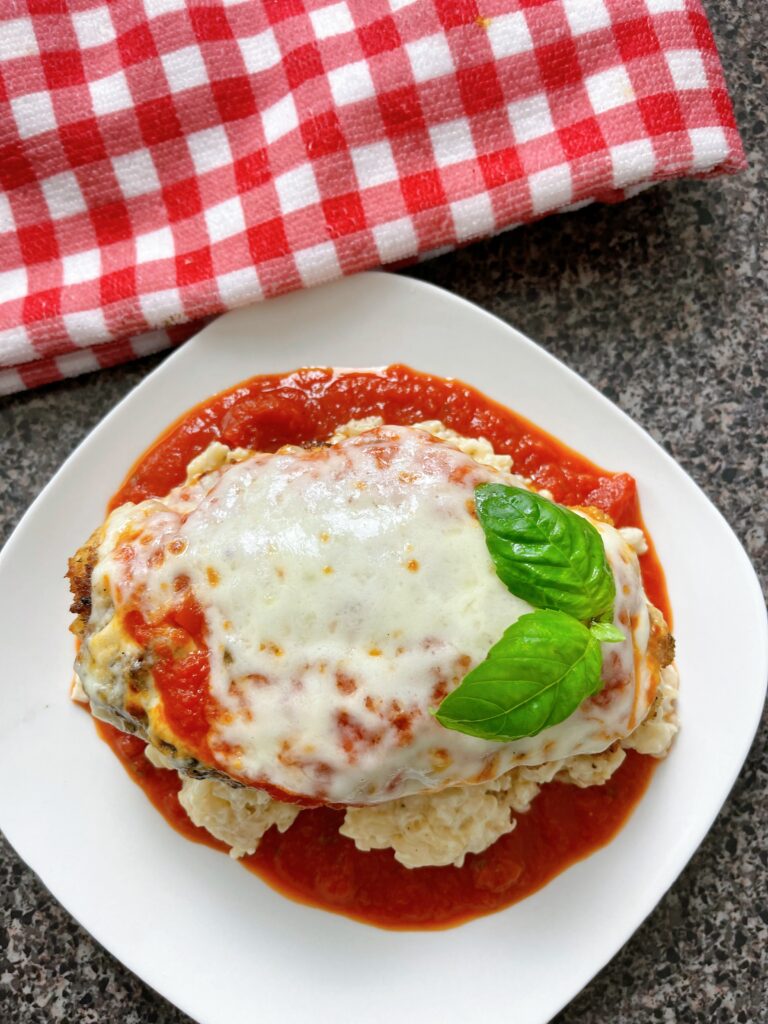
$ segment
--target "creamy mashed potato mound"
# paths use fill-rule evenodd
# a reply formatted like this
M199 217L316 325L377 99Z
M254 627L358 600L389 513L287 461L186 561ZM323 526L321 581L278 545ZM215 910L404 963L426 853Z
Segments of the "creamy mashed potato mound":
M657 694L646 717L631 734L599 753L578 755L534 766L517 767L489 782L448 788L432 793L420 793L372 805L348 807L340 831L361 850L392 848L396 859L407 868L449 865L462 866L467 853L480 853L516 826L514 815L527 812L543 784L556 780L582 787L604 784L624 761L626 748L659 758L665 756L678 729L676 710L678 675L674 664L662 669ZM265 791L216 779L182 777L180 801L191 820L231 847L231 855L237 858L254 852L265 832L274 825L283 833L291 826L302 808L272 799ZM436 419L413 425L451 444L481 464L511 474L512 457L496 454L487 439L463 437ZM192 481L226 463L239 461L249 454L243 450L231 450L216 442L188 465L188 480ZM350 421L337 428L330 442L335 443L383 425L380 416ZM639 555L647 548L643 532L635 528L624 528L621 535ZM173 766L148 745L146 754L153 764L173 770ZM521 485L530 487L530 481L518 476Z

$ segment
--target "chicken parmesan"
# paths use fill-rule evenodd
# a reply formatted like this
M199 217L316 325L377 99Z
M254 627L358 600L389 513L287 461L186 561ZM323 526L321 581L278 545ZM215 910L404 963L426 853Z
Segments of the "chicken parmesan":
M629 759L664 756L675 733L676 669L657 575L641 569L649 548L634 507L631 478L589 477L574 455L548 463L517 450L514 431L476 429L499 409L462 385L390 367L378 372L301 371L284 378L259 378L195 411L141 461L105 521L71 560L77 687L96 717L127 736L147 778L173 780L179 812L242 858L256 858L266 844L332 815L338 843L352 844L360 858L386 856L417 877L424 868L464 873L474 857L502 842L542 799L540 791L603 789ZM560 559L572 530L575 564L597 559L590 583L606 592L589 612L567 566L550 587L552 559ZM517 501L514 516L535 516L512 541L493 539L482 495ZM549 516L553 535L519 578L520 553ZM467 424L467 394L484 413ZM392 382L406 376L400 406Z

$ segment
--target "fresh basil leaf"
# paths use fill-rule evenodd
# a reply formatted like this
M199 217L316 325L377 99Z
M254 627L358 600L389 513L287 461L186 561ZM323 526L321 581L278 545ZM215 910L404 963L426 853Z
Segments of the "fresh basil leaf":
M569 717L584 699L600 690L602 661L600 644L585 626L563 612L539 610L522 616L506 630L501 640L491 648L485 660L468 673L457 688L444 699L435 713L437 720L447 728L487 740L506 742L537 734Z
M582 621L595 619L612 610L615 597L615 584L599 532L585 518L532 492L503 484L482 484L475 489L476 509L497 574L511 592L537 608L563 611Z
M614 643L623 642L626 638L625 634L617 627L614 624L606 622L596 622L591 625L590 630L591 634L598 642L607 643Z

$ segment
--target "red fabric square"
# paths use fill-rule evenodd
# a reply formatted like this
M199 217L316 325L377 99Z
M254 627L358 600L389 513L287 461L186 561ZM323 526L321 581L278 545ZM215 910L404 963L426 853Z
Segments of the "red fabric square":
M408 209L412 213L428 208L439 206L447 201L438 170L433 170L405 177L401 181L401 190Z
M315 43L310 43L293 50L283 58L283 66L290 87L296 89L306 81L323 74L323 66L319 50Z
M444 27L448 29L476 22L480 15L477 3L473 0L436 0L435 4L439 18Z
M91 218L97 238L98 244L104 246L120 241L128 240L132 235L132 227L126 204L122 201L118 201L95 208L91 211Z
M649 18L639 18L631 21L623 22L614 25L614 34L622 59L628 61L658 52L660 48L659 41Z
M103 276L100 280L100 295L102 305L108 305L120 301L133 298L136 292L136 276L134 267L128 267Z
M209 245L196 250L179 256L175 259L177 283L181 286L190 285L213 277L213 264Z
M276 217L248 229L248 241L252 259L256 263L264 262L277 257L287 255L289 248L282 217Z
M558 135L565 156L570 160L578 158L604 149L606 145L597 118L588 118L559 130Z
M419 129L424 130L425 122L419 99L418 91L415 86L410 86L382 94L379 98L379 106L383 122L388 135L395 136Z
M537 49L536 54L540 70L542 81L549 90L556 90L581 81L582 75L574 42L570 39L565 39L560 41Z
M337 114L333 110L303 122L300 129L307 154L312 159L338 152L346 147L346 143Z
M267 153L266 149L260 149L237 160L234 164L234 170L237 187L239 193L245 192L262 185L270 179L271 175Z
M56 89L83 84L85 80L85 75L80 53L75 50L69 51L49 51L40 55L47 84L50 89Z
M713 106L719 119L725 127L736 130L737 126L729 96L725 89L712 89L711 96Z
M689 11L688 18L693 31L695 42L698 47L707 52L716 53L716 45L709 25L705 16L701 12Z
M359 193L355 191L323 201L322 206L330 238L337 238L355 233L366 228L366 221L365 214Z
M201 212L202 204L197 179L192 177L167 186L162 189L162 194L168 216L168 220L173 223L186 219Z
M0 183L4 191L9 191L35 181L35 172L20 143L15 143L0 149Z
M382 52L391 50L401 45L401 40L394 20L390 15L358 29L358 36L364 55L370 57Z
M492 153L481 155L478 159L485 183L488 189L493 189L523 176L523 168L517 152L513 147Z
M19 229L17 235L18 242L24 263L28 265L46 262L58 258L59 252L54 228L52 223L40 223Z
M216 6L193 6L188 10L194 33L199 41L212 41L228 39L232 37L232 31L223 8Z
M88 118L71 124L60 126L59 135L71 168L87 165L105 159L107 155L103 139L99 130L97 118Z
M456 76L465 110L469 116L503 105L504 98L494 64L489 63L464 70L458 71Z
M157 49L148 25L144 24L139 24L118 37L117 44L122 64L128 66L157 57Z
M636 101L646 128L650 135L655 136L674 131L682 131L685 126L677 96L672 93L662 93Z
M28 0L27 5L30 14L41 14L45 15L62 14L69 14L67 0Z
M31 294L26 297L23 304L23 315L25 322L32 324L40 322L45 322L52 318L60 316L61 312L61 292L59 288L48 290Z
M142 137L145 143L150 146L181 136L182 131L172 98L166 96L139 104L136 108L136 115Z
M222 121L227 122L250 116L256 113L256 104L249 76L244 75L212 83L211 87L214 99Z
M272 24L276 24L288 18L305 13L304 5L302 0L269 0L264 6L264 11Z

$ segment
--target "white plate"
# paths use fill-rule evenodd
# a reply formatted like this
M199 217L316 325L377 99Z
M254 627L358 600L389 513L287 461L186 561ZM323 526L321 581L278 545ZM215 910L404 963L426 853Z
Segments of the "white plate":
M225 315L182 347L120 404L76 451L30 509L0 557L0 645L5 661L0 698L0 824L18 851L66 908L115 956L178 1007L205 1024L245 1021L387 1022L432 1021L461 1024L499 1013L519 1024L542 1024L570 1000L626 941L681 871L711 825L746 756L763 704L766 673L765 611L754 571L730 528L694 483L643 431L582 380L513 329L471 305L433 287L392 275L368 274ZM309 365L372 366L398 361L446 376L458 376L528 417L606 468L630 471L638 480L644 514L665 568L674 612L682 685L682 733L636 812L612 844L563 873L540 892L511 908L448 931L390 933L289 901L222 854L184 840L165 823L67 696L73 654L65 562L102 518L105 505L136 456L178 415L207 396L252 375Z

